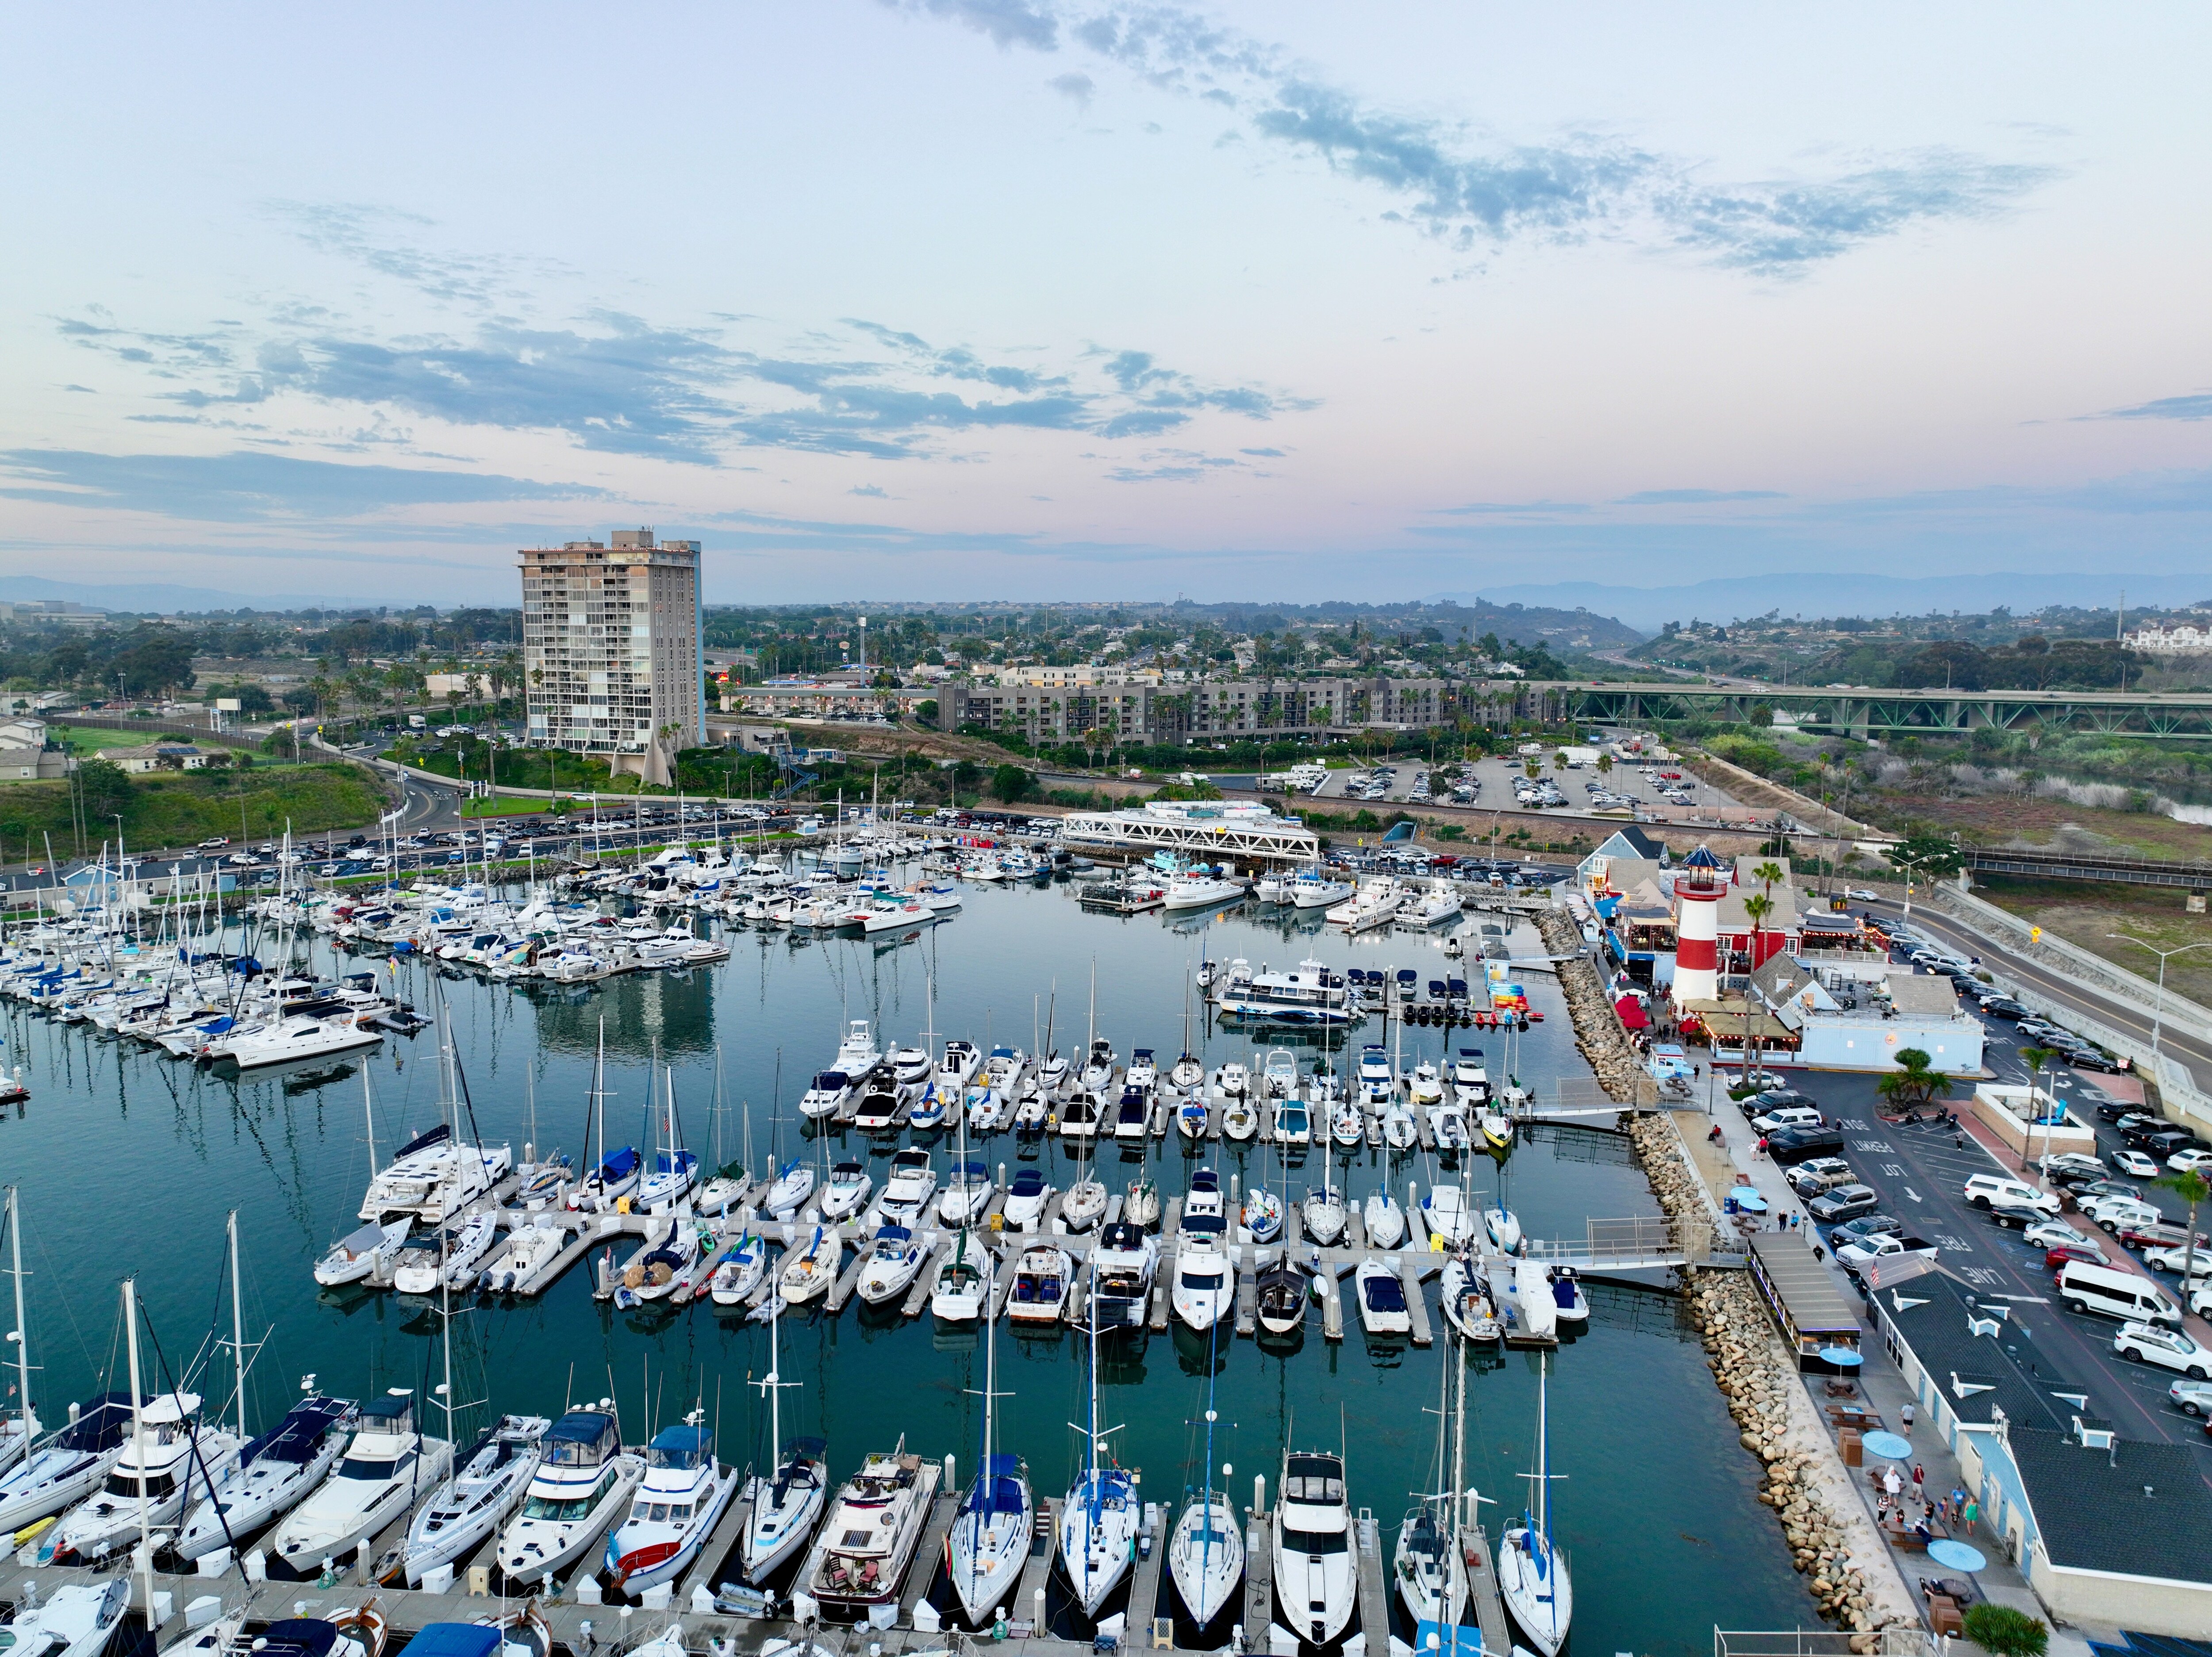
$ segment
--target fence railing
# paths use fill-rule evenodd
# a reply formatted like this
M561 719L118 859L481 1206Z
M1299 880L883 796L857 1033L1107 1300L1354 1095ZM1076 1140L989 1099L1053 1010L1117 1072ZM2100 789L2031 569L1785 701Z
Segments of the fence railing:
M1726 1630L1714 1627L1714 1657L1856 1657L1856 1654L1870 1653L1875 1657L1935 1657L1939 1649L1936 1636L1923 1629L1891 1626L1868 1636L1839 1630Z

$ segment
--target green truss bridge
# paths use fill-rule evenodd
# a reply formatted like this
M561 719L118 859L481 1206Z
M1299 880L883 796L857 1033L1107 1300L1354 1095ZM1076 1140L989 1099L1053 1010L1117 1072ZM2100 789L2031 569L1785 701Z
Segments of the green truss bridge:
M2212 740L2212 693L2087 692L1757 687L1658 683L1598 683L1571 681L1546 683L1540 688L1565 697L1578 719L1632 724L1658 719L1705 719L1741 723L1761 703L1803 726L1866 739L1891 734L1970 732L1981 728L2008 731L2037 727L2054 732L2085 732L2179 740Z

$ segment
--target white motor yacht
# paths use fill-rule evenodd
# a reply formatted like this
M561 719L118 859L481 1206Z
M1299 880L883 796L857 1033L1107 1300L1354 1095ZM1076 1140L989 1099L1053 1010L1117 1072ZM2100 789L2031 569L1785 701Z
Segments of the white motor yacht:
M513 1160L510 1148L457 1144L448 1126L441 1123L410 1141L390 1163L371 1181L358 1215L363 1221L385 1222L406 1215L428 1226L440 1226L495 1187L512 1170Z
M439 1230L414 1236L402 1246L394 1261L392 1287L403 1294L426 1295L435 1292L441 1284L451 1288L472 1281L478 1264L485 1259L498 1237L496 1211L482 1210Z
M903 1440L891 1453L872 1453L840 1490L817 1544L800 1573L796 1587L816 1601L825 1620L848 1624L868 1621L878 1606L896 1606L902 1583L918 1547L944 1465L903 1452Z
M381 1268L390 1268L408 1238L412 1221L404 1217L386 1223L366 1223L337 1241L313 1268L314 1281L325 1287L340 1286L364 1279Z
M1175 1314L1194 1331L1203 1333L1231 1312L1236 1292L1236 1271L1223 1242L1223 1223L1218 1216L1193 1217L1186 1212L1176 1255L1171 1302Z
M878 1209L883 1223L910 1228L918 1226L937 1193L938 1178L929 1150L909 1145L893 1153Z
M997 1260L976 1239L973 1231L963 1229L939 1265L933 1277L931 1296L931 1311L938 1320L952 1323L969 1322L981 1316L992 1288Z
M132 1602L131 1579L120 1576L101 1581L68 1584L56 1587L40 1604L25 1598L8 1622L0 1623L0 1649L13 1657L100 1657L116 1636L117 1630Z
M869 1020L851 1020L847 1026L847 1032L830 1068L849 1077L856 1077L864 1075L879 1062L883 1056L874 1042Z
M520 1291L547 1267L571 1240L567 1229L554 1223L550 1214L527 1217L535 1223L517 1224L508 1234L505 1247L491 1258L477 1278L477 1290L485 1294L512 1294Z
M40 1557L52 1563L94 1565L137 1545L142 1522L165 1530L176 1525L189 1508L209 1497L235 1467L243 1445L236 1434L200 1421L201 1398L191 1393L168 1392L141 1405L138 1432L127 1437L100 1488L65 1514L40 1541Z
M454 1564L492 1534L524 1497L543 1453L543 1440L551 1424L545 1417L505 1416L459 1456L453 1473L418 1508L410 1526L405 1547L405 1576L410 1587L419 1587L427 1574L440 1566Z
M1354 1273L1358 1305L1363 1329L1369 1335L1401 1335L1411 1333L1410 1313L1403 1280L1388 1266L1370 1257L1362 1261Z
M817 1120L835 1114L854 1096L854 1083L848 1073L839 1070L831 1070L816 1074L809 1089L801 1096L800 1107L804 1116Z
M879 1306L902 1296L919 1274L928 1252L907 1225L887 1223L880 1228L869 1248L857 1286L857 1292L866 1305Z
M1200 863L1171 873L1167 884L1164 907L1171 912L1205 908L1243 896L1245 889L1239 882L1219 876Z
M1016 1172L1009 1187L1002 1213L1006 1229L1017 1231L1031 1229L1041 1222L1046 1207L1055 1193L1040 1169L1027 1167Z
M233 1547L290 1509L327 1476L349 1442L358 1417L356 1406L346 1400L316 1395L295 1405L276 1428L247 1442L233 1470L217 1482L212 1496L201 1499L187 1513L173 1545L179 1557L189 1562L222 1547Z
M1146 1322L1158 1254L1158 1242L1139 1224L1123 1219L1105 1227L1090 1253L1091 1285L1088 1301L1088 1319L1103 1335L1123 1330L1141 1331Z
M386 1527L447 1478L453 1460L450 1442L426 1437L416 1426L411 1391L394 1389L363 1405L356 1430L335 1472L311 1491L277 1527L268 1545L270 1574L293 1581L318 1575L328 1566L347 1564Z
M1277 1601L1289 1626L1300 1640L1323 1647L1335 1639L1349 1623L1357 1599L1357 1569L1352 1546L1352 1517L1346 1502L1344 1461L1336 1454L1285 1452L1273 1528L1273 1568Z
M839 1222L861 1213L873 1188L873 1178L863 1162L849 1158L834 1164L830 1169L820 1206L821 1217L827 1222Z
M680 1424L661 1429L647 1445L644 1478L635 1491L629 1515L610 1535L605 1550L604 1575L610 1587L634 1595L677 1578L695 1560L736 1494L741 1480L736 1470L718 1463L702 1408L693 1410Z
M1425 1111L1442 1104L1445 1097L1444 1084L1435 1065L1424 1059L1417 1065L1407 1081L1410 1102L1414 1109Z
M1477 1048L1461 1048L1453 1066L1451 1079L1455 1099L1463 1110L1471 1114L1479 1111L1491 1101L1492 1091L1485 1065L1483 1050Z
M521 1511L501 1531L495 1551L499 1569L512 1589L544 1584L583 1557L610 1523L625 1509L645 1471L642 1458L621 1448L611 1400L596 1407L568 1411L544 1432L540 1459L525 1492Z
M317 1017L297 1015L245 1031L234 1030L220 1042L203 1049L202 1059L210 1061L228 1060L241 1071L345 1053L378 1046L384 1039L381 1032L363 1027L357 1016Z
M1019 1325L1046 1326L1054 1325L1064 1316L1074 1280L1074 1264L1066 1251L1053 1245L1036 1245L1024 1250L1017 1261L1014 1277L1006 1302L1005 1315Z

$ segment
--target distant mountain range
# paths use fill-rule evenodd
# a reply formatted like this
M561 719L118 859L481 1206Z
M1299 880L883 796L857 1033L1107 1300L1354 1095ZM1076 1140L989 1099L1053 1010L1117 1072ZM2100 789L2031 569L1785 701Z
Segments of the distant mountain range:
M247 609L274 611L314 608L352 609L373 604L374 601L318 595L260 593L253 595L159 583L91 584L58 581L32 576L0 577L0 600L58 599L113 611L169 613Z
M2212 600L2212 579L2203 575L2155 575L2142 574L2048 574L2004 572L1982 574L1911 578L1869 575L1784 573L1711 580L1687 585L1646 587L1588 582L1487 586L1476 591L1433 595L1431 602L1514 604L1554 611L1585 610L1650 634L1668 621L1730 623L1776 610L1789 616L1875 617L1937 612L1985 613L2001 605L2018 614L2055 604L2111 609L2124 592L2129 606L2170 607Z

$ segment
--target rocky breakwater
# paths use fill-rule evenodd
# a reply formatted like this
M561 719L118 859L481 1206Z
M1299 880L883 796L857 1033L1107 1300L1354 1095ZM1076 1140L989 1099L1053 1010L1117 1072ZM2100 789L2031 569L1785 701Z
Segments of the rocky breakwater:
M1584 940L1565 911L1554 907L1540 913L1537 923L1547 951L1555 957L1574 955L1577 958L1559 961L1558 976L1571 1016L1578 1048L1610 1098L1624 1103L1650 1102L1654 1093L1646 1084L1649 1079L1621 1028L1595 967L1581 952Z
M1873 1652L1882 1628L1921 1626L1913 1601L1892 1555L1875 1531L1754 1288L1742 1275L1707 1273L1694 1278L1685 1290L1688 1306L1744 1448L1764 1465L1759 1501L1775 1509L1794 1558L1822 1613L1853 1634L1852 1651Z

